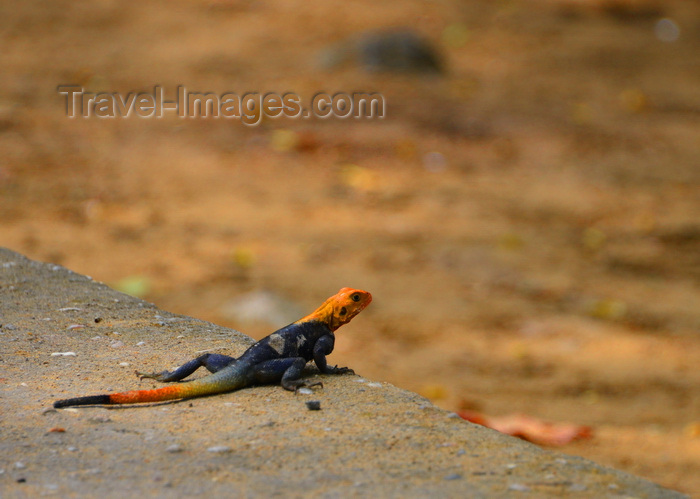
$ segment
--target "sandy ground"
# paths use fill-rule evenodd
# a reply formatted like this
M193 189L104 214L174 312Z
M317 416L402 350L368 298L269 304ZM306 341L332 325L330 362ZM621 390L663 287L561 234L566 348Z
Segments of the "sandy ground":
M554 421L569 421L593 426L595 436L562 449L654 480L671 488L700 496L700 292L699 159L700 155L700 7L691 1L542 1L405 3L401 7L367 2L327 2L312 9L298 2L217 2L28 2L0 5L5 50L0 55L0 243L36 259L55 262L120 287L124 277L161 308L228 325L259 338L281 324L251 323L230 316L230 304L251 291L267 290L307 311L343 285L366 289L375 295L372 306L341 332L334 357L363 375L423 393L447 409L469 408L496 415L520 412ZM386 120L265 120L257 128L215 119L66 119L56 85L68 83L115 92L150 90L157 83L172 95L179 83L200 91L294 91L307 98L319 91L379 90L388 100ZM323 70L318 51L358 31L411 25L445 53L445 75L371 74L353 65ZM659 40L657 22L668 17L681 32L677 42ZM226 344L206 344L201 347L226 353Z
M196 319L163 311L148 303L119 292L58 265L36 262L0 247L0 309L4 314L0 333L0 402L3 409L0 413L0 488L4 498L45 497L370 497L511 497L515 490L520 497L633 497L643 499L680 499L685 496L638 477L576 457L552 452L461 419L456 413L440 409L421 396L385 382L376 382L353 374L322 375L310 366L305 375L325 385L293 394L276 386L255 386L207 397L132 405L53 408L52 404L58 397L159 385L153 381L138 382L131 366L166 366L174 356L185 356L211 342L224 341L238 354L254 341L239 332ZM316 410L308 410L309 402L315 401Z

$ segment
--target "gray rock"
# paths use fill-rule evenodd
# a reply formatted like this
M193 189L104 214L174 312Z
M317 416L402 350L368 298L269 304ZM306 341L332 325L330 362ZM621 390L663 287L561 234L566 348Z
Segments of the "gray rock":
M439 54L438 50L420 35L409 29L399 30L372 31L358 34L323 51L320 56L321 65L326 68L332 68L348 64L353 64L371 72L426 73L440 73L444 71L443 57Z

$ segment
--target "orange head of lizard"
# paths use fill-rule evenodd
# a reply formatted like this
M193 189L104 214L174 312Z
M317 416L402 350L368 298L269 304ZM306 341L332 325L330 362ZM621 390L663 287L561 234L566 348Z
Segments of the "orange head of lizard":
M329 298L314 312L300 321L313 320L319 320L326 323L332 331L347 323L369 305L372 300L372 295L368 292L351 288L342 288L339 292Z

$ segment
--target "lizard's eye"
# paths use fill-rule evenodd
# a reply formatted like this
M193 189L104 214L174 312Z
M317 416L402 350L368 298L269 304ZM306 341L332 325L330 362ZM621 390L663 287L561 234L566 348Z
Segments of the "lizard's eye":
M345 307L342 307L340 311L340 315L343 316L341 315L346 315L347 311Z
M355 294L351 297L354 302L358 302L360 301L360 297L359 294Z

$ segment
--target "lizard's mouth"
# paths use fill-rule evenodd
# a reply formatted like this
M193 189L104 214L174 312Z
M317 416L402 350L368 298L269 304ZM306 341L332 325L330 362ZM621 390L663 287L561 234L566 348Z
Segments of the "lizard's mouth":
M366 298L366 301L358 308L357 313L361 312L363 310L371 303L372 299L371 293L370 295L369 292Z
M364 302L357 305L356 308L345 315L346 322L353 318L357 315L362 311L371 303L372 299L371 295L367 292Z

